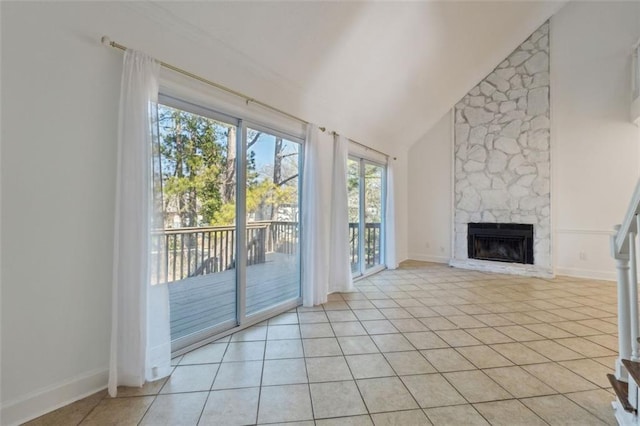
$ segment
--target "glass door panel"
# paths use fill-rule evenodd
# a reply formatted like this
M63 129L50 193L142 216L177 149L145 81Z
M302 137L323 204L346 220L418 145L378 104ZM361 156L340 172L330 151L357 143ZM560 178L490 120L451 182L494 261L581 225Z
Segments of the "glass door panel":
M301 148L299 143L262 131L248 128L246 139L246 248L247 252L246 285L246 315L248 316L300 297L300 246L299 237L300 199L299 195Z
M151 239L152 248L151 271L151 283L168 283L170 302L170 325L172 341L206 333L212 334L236 326L236 305L237 289L235 252L237 233L235 223L236 199L236 126L193 113L163 105L158 105L158 137L153 149L154 177L157 184L154 193L155 210L162 212L162 217L156 221Z
M360 276L380 268L384 263L382 246L384 223L384 201L385 167L356 157L348 159L348 197L349 219L350 255L351 268L353 276Z
M365 225L364 246L364 251L365 269L369 269L381 264L381 242L382 238L381 227L383 212L383 177L384 171L383 167L377 165L364 162L364 185L365 189L364 210Z
M348 205L349 227L350 255L351 270L354 275L360 275L360 203L360 162L349 158L348 161L348 174L347 178L348 192Z

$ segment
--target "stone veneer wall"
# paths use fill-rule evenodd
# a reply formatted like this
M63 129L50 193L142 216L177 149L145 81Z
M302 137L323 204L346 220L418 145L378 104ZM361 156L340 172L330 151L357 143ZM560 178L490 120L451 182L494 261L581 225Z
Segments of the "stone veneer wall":
M544 271L551 271L550 242L550 193L549 26L548 21L537 30L491 73L465 96L455 107L455 238L454 259L461 260L467 259L467 223L474 222L526 223L534 225L534 265Z

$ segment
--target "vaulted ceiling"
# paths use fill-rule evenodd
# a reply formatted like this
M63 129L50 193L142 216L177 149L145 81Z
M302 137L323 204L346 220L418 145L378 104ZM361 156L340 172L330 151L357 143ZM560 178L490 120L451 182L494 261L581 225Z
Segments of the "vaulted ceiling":
M198 48L189 53L201 56L195 71L291 113L325 126L361 142L389 151L397 151L414 143L468 91L540 25L559 9L565 2L485 2L481 1L399 2L171 2L157 1L128 5L146 17L161 23L169 33L162 38L169 39L173 33L190 38Z

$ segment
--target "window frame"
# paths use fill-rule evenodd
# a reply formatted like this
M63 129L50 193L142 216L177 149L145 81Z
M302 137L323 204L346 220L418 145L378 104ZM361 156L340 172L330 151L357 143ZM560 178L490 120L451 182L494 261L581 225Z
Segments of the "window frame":
M386 269L386 217L387 177L387 163L375 160L370 157L364 156L359 152L352 152L351 149L347 158L358 163L359 179L359 205L358 248L358 267L357 271L351 273L354 280L358 280L372 275ZM380 263L369 268L366 267L364 242L366 225L365 220L366 199L365 198L365 165L368 164L382 168L381 179L381 211L380 234Z

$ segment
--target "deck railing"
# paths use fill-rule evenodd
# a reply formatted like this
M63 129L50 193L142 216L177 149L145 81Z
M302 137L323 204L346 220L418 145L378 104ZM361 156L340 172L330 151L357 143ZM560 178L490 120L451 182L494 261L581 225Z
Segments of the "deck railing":
M179 228L153 231L151 238L152 251L151 260L151 283L171 282L195 276L224 271L235 268L235 258L236 230L234 226L214 226L208 227ZM266 262L267 231L269 227L269 223L249 223L247 227L247 264L252 265Z
M299 229L298 222L275 221L268 222L267 243L266 249L268 253L276 252L274 253L295 254L298 248L298 237Z
M365 223L364 248L364 259L366 267L370 267L380 263L381 239L381 223ZM352 265L358 264L359 252L358 239L359 223L349 223L350 253L350 260Z
M234 226L212 226L208 227L173 228L153 231L151 238L152 253L151 258L151 282L155 284L176 281L191 277L213 273L235 268L236 230ZM261 221L247 223L247 266L266 262L266 253L295 254L298 249L299 233L299 222L273 221ZM365 227L365 242L364 259L368 267L380 263L380 223L367 223ZM351 263L356 263L359 257L358 238L358 223L349 223Z

